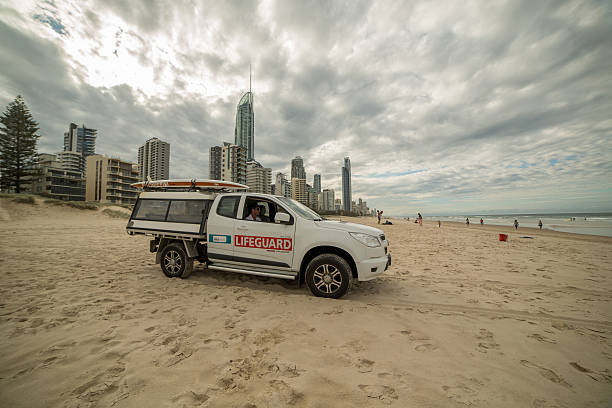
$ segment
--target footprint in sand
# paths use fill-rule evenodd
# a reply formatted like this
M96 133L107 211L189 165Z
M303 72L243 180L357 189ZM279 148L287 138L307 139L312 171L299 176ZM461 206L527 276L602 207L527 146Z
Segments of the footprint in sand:
M417 345L414 349L417 351L422 352L426 352L436 350L438 347L432 344L428 343L424 344Z
M375 363L376 362L366 359L359 359L357 364L356 365L359 372L364 373L370 372L373 371L373 367Z
M554 339L552 339L544 336L537 333L535 333L527 336L527 337L535 339L540 342L551 343L551 344L555 344L558 342Z
M366 394L368 398L377 399L384 403L388 405L392 404L392 403L399 398L394 388L388 386L382 385L359 385L358 387Z
M478 351L486 354L488 350L495 349L499 349L500 345L494 341L493 333L485 329L480 329L479 334L475 336L477 340L482 340L478 344Z
M181 393L171 398L174 406L187 407L195 407L200 406L206 402L210 398L206 392L202 393L197 393L193 391L189 390Z
M570 365L575 369L581 372L586 374L595 381L599 382L612 383L612 375L611 377L608 369L604 369L603 371L597 372L591 370L587 368L582 366L576 362L570 362Z
M561 377L551 370L531 362L527 360L521 360L520 363L526 367L531 368L537 369L540 375L554 383L559 384L567 388L572 388L572 385L567 382Z

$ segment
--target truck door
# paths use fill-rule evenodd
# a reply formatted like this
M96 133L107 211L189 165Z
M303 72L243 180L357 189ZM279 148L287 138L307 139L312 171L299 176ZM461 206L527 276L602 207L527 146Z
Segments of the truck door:
M233 255L234 233L235 223L239 206L242 196L238 195L224 195L217 197L218 204L212 208L209 214L207 222L207 254L209 259L213 262L231 261Z
M271 272L277 272L283 275L296 274L290 271L293 259L295 231L295 221L292 217L291 225L274 223L274 217L277 212L290 213L279 204L268 198L253 196L246 196L241 208L241 217L235 221L234 248L234 262L243 264L245 268L255 270L265 270ZM255 206L259 209L254 212L256 220L252 220L251 211Z

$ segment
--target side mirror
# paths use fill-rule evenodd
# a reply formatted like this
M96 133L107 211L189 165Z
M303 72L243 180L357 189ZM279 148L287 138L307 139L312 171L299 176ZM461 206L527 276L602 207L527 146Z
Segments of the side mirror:
M280 224L289 224L291 219L290 215L286 213L282 212L277 212L274 219L275 223Z

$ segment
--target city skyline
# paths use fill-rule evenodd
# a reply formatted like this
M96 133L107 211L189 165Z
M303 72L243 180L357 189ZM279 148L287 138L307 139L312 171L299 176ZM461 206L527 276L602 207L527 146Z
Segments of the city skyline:
M609 211L612 200L612 151L607 112L612 111L611 79L606 70L612 59L612 29L607 22L610 4L593 2L563 2L557 3L501 2L484 9L473 4L459 6L451 2L434 10L418 1L402 7L374 2L346 9L330 6L308 7L297 2L255 2L237 9L234 4L149 6L127 10L113 3L83 2L76 7L60 4L9 1L0 14L0 59L5 69L1 74L0 103L5 107L18 93L23 95L40 127L39 152L57 152L68 122L87 123L100 131L96 149L135 162L137 147L152 136L173 144L171 178L207 177L209 147L232 139L236 125L236 99L246 93L245 67L252 63L257 96L257 160L276 171L289 174L291 157L304 156L306 174L322 174L322 187L341 192L341 158L351 156L353 196L367 200L370 207L384 209L386 214L497 212ZM234 19L249 14L248 25ZM194 11L206 11L196 20Z

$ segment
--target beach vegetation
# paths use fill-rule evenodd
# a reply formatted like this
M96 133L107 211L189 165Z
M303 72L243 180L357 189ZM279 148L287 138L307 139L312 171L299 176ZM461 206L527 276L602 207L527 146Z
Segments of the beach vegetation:
M29 204L33 205L37 204L33 196L29 195L18 195L11 200L16 203Z
M21 193L24 187L32 178L38 174L37 163L38 157L36 144L40 136L37 133L39 129L38 124L34 119L20 94L7 107L0 117L0 189L17 193Z
M115 210L109 209L111 208L107 208L103 210L103 213L113 218L123 218L125 219L130 218L130 214L128 214L122 211Z
M55 199L48 199L43 202L46 204L56 205L85 210L96 210L100 208L99 204L94 202L76 201L67 201Z

